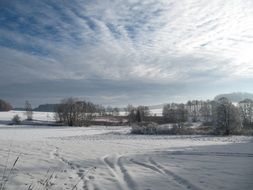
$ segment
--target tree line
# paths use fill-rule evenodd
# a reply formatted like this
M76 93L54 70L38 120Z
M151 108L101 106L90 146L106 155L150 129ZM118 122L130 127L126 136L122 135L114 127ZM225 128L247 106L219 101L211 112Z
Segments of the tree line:
M221 99L210 101L201 101L197 100L189 101L185 104L181 103L176 103L164 104L162 112L162 121L165 123L176 123L182 125L186 122L201 122L205 125L217 127L217 132L228 135L234 130L240 128L253 128L253 101L250 99L246 99L240 102L236 105L231 102L226 98L222 97ZM74 98L68 98L63 100L55 106L55 117L56 121L69 126L85 126L90 125L92 120L99 116L125 117L129 125L134 123L149 122L156 122L155 118L159 116L152 116L151 112L148 106L139 106L135 107L130 105L123 109L109 106L105 107L104 106L87 101ZM27 117L27 120L32 120L33 116L33 110L29 101L25 101L25 113ZM12 109L12 106L7 102L0 99L0 111L8 111ZM125 111L125 116L120 115L121 111Z
M196 100L192 101L189 101L185 104L177 104L173 103L164 105L162 114L165 121L172 123L182 123L187 121L190 122L201 122L205 125L210 125L216 127L218 133L228 135L235 130L242 128L246 128L251 127L253 128L253 101L249 99L244 100L235 105L226 98L222 97L216 101L200 101Z
M55 111L55 118L57 122L63 123L69 126L88 126L95 117L100 116L119 116L119 112L120 112L119 108L116 107L114 108L110 106L106 107L103 106L98 104L95 104L89 101L81 100L74 98L66 98L68 99L64 99L56 106Z
M9 110L13 109L12 105L6 101L1 99L0 100L0 111L11 111Z
M237 106L235 105L226 98L223 97L216 101L201 101L197 100L189 101L185 104L181 104L173 103L163 105L162 118L165 123L175 123L183 125L186 122L201 122L205 125L213 126L217 128L217 133L229 135L233 130L244 127L253 127L253 101L248 99L239 102ZM116 107L114 108L110 106L106 107L83 100L83 101L73 98L69 98L61 101L61 102L56 109L56 120L70 126L80 126L89 125L91 121L98 116L119 116L120 109ZM138 106L136 107L129 105L124 109L125 113L125 117L130 125L134 123L151 122L157 116L152 116L148 106Z

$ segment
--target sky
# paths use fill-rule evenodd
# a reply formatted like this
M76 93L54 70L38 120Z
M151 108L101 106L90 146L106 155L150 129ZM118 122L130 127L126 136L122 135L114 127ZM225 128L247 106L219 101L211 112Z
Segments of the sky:
M15 106L23 106L25 100L29 100L34 106L45 103L58 103L62 98L75 97L106 105L123 106L128 104L141 105L153 105L171 102L185 102L190 99L212 99L216 94L232 92L253 92L253 0L122 0L4 0L0 0L0 98L7 100Z

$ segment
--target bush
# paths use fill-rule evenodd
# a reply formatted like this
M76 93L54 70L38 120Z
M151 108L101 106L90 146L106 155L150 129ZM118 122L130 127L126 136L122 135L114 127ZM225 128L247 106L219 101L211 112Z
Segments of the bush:
M19 115L14 115L12 119L13 124L17 125L21 124L21 119Z
M158 124L151 122L140 122L142 123L134 124L133 123L132 128L131 133L136 134L148 134L152 135L153 134L157 134Z
M131 133L134 134L154 135L159 135L157 134L164 135L168 134L170 135L174 135L179 134L179 131L181 131L181 127L177 124L169 125L162 126L157 124L153 122L140 122L142 123L134 124L133 123L132 128Z
M213 128L211 127L196 128L196 129L185 126L183 123L179 123L164 125L159 125L155 123L151 122L142 122L138 124L133 124L132 127L131 133L134 134L154 135L209 135L213 134Z
M213 126L215 124L213 122L207 121L208 122L203 122L203 124L201 125L206 126Z
M231 135L238 135L249 136L253 136L253 129L247 128L239 128L241 129L237 129L233 131L232 131Z

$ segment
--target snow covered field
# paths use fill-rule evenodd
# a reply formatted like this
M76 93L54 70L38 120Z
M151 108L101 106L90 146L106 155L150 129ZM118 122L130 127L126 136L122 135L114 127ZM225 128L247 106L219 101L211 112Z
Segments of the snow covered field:
M5 122L9 122L13 117L14 115L18 115L22 120L26 119L26 116L24 111L16 111L10 110L12 111L4 112L0 112L0 124ZM33 118L34 120L49 121L54 121L54 113L52 112L33 112Z
M54 127L10 126L2 124L0 128L0 179L1 179L9 153L8 166L8 172L18 155L20 157L6 185L6 189L14 190L19 189L27 189L31 185L32 189L45 189L42 184L46 184L48 189L57 190L63 189L108 190L128 189L145 190L190 189L194 190L235 189L252 189L253 185L253 138L241 136L221 137L195 136L156 136L134 135L129 134L130 128L126 127L111 127L95 126L86 128ZM0 120L4 117L0 113Z

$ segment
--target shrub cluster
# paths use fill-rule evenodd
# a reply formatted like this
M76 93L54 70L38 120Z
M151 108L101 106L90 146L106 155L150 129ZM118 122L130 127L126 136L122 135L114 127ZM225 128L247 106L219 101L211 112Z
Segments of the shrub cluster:
M154 135L208 135L213 134L213 128L211 127L207 127L197 128L195 129L185 125L184 123L173 124L169 125L159 125L155 123L151 122L142 122L137 124L137 123L132 125L132 128L131 133L134 134Z
M17 115L14 115L12 119L12 123L16 125L20 125L21 124L21 120L20 116L16 114Z

